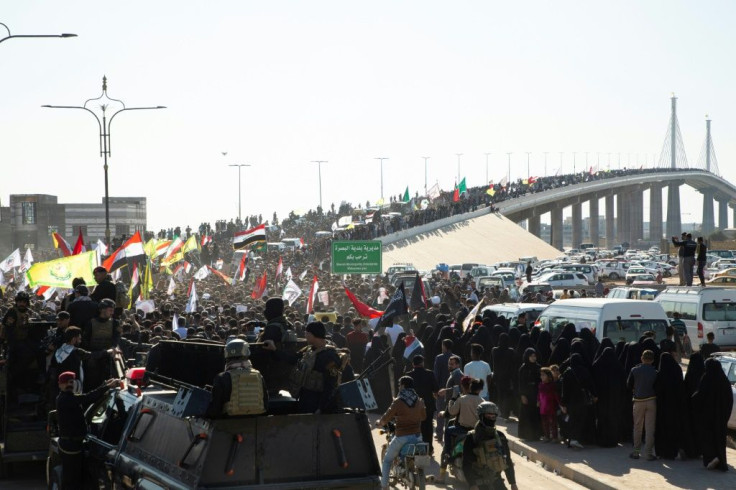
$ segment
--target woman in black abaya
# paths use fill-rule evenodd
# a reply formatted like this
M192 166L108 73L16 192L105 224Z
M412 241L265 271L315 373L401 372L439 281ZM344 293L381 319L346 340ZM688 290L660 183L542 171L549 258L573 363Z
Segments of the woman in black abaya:
M567 425L567 433L569 437L569 447L582 448L581 442L594 439L595 434L591 432L588 417L589 406L588 401L589 396L595 396L595 388L593 379L580 353L571 354L569 366L562 375L562 383L561 406L564 407L563 411L569 418Z
M656 402L655 451L658 457L666 459L673 459L677 456L681 445L682 425L685 413L684 407L685 403L683 377L681 368L670 353L666 352L660 355L660 361L655 383Z
M552 349L549 360L549 365L555 365L560 366L569 358L570 354L570 346L569 342L565 337L560 337Z
M536 349L538 360L538 365L545 367L550 365L549 361L551 354L552 350L551 343L551 337L549 332L545 330L540 331L538 339L535 346L535 351Z
M622 433L622 413L626 396L626 377L623 367L618 363L613 347L606 347L594 363L592 369L592 374L598 398L595 408L596 418L596 443L602 447L615 447L618 443ZM606 345L602 341L601 346Z
M504 333L499 336L498 347L493 348L492 353L493 364L492 368L493 374L493 381L497 391L499 411L501 417L508 419L512 408L514 388L514 381L513 379L517 372L514 368L515 362L514 363L515 352L510 348L508 334Z
M609 347L613 349L615 349L615 347L613 343L610 338L606 337L604 337L600 343L596 352L594 356L593 361L594 362L599 359L603 352L605 348Z
M682 431L682 447L687 457L692 458L696 458L701 456L700 437L698 433L698 423L694 402L692 396L697 390L701 379L705 371L705 366L702 355L698 352L690 354L687 371L685 375L684 384L686 403L683 405L687 415L683 418Z
M715 359L710 358L705 363L705 372L701 380L697 391L693 396L699 426L698 430L701 440L703 464L709 469L727 471L726 448L727 424L731 413L733 402L731 386L719 362Z
M536 351L531 347L526 349L523 356L523 362L518 372L519 400L518 436L522 439L528 441L537 441L541 435L541 421L539 411L537 404L538 386L541 381L540 368L536 361Z

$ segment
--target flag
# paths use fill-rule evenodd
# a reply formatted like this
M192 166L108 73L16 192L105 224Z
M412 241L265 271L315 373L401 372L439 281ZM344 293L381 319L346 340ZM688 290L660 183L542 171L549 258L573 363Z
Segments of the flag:
M233 285L237 281L242 281L246 278L247 262L247 253L243 253L241 259L235 274L233 278Z
M302 290L291 280L289 280L284 288L282 296L283 301L288 302L290 307L298 297L302 294Z
M253 290L251 294L251 298L256 299L262 298L266 291L267 285L267 275L265 271L264 271L263 275L260 279L255 282Z
M457 202L460 200L460 196L459 191L457 186L455 186L453 194L453 199L452 197L453 202Z
M93 271L99 264L95 250L74 256L65 257L45 262L36 262L25 274L31 287L38 285L43 285L54 287L71 289L73 277L82 277L87 284L95 284Z
M467 330L467 329L470 324L476 317L481 306L483 302L482 298L474 307L465 318L462 323L463 331Z
M423 355L423 345L415 335L409 334L404 338L405 346L404 354L403 355L404 359L411 361L416 355Z
M86 248L84 244L84 240L82 230L80 226L79 234L73 250L73 255L77 255L81 253L86 252Z
M329 306L329 291L319 291L317 295L318 300L325 306Z
M427 308L426 298L426 294L424 288L423 282L420 277L418 273L417 273L412 292L411 299L411 307L412 311L416 311L422 308Z
M284 274L284 276L287 281L291 281L293 276L292 273L291 269L289 266Z
M212 236L204 235L201 240L201 245L199 246L203 247L212 242Z
M154 288L153 280L152 273L153 275L150 259L148 259L145 266L143 280L142 282L141 295L144 300L148 300L150 296L150 293Z
M236 233L233 237L233 249L237 250L245 248L254 243L266 243L266 238L265 225L263 224L251 229Z
M404 194L402 200L402 202L409 202L410 200L409 191L408 186L407 186Z
M537 182L538 178L539 177L529 177L528 182L529 184L533 184Z
M119 248L103 262L103 266L111 273L127 264L128 260L140 261L145 257L145 253L143 249L143 242L139 231L135 231L137 232L132 236Z
M460 194L466 193L467 191L466 183L466 179L464 178L463 178L460 183L458 187L458 190Z
M43 297L45 301L48 301L53 295L57 290L57 288L46 286L42 286L37 289L35 294L38 296Z
M430 188L427 192L427 196L432 200L437 198L441 196L441 192L440 188L437 182L435 185Z
M305 247L305 243L303 237L301 237L299 238L300 242L300 249L304 249Z
M494 196L496 192L493 187L492 185L486 192L486 193L492 197Z
M500 186L504 188L507 187L508 183L508 179L507 176L504 176L501 180L499 184L500 184Z
M300 273L299 280L302 281L303 281L306 275L307 275L308 269L305 269L301 275Z
M224 281L226 284L231 285L233 284L233 280L220 271L215 269L210 266L206 266L212 273Z
M157 240L154 238L150 238L144 245L144 252L148 257L152 258L155 256Z
M94 247L99 253L101 255L107 255L108 249L107 245L100 239L99 239Z
M193 278L197 280L202 280L207 277L210 273L210 270L207 265L203 266L194 274Z
M131 281L128 294L129 294L129 303L128 308L133 308L140 295L141 291L140 278L138 264L134 262L133 268L133 272L131 277Z
M387 308L383 313L379 322L380 324L384 321L390 321L393 317L406 314L408 310L405 291L403 282L401 282L394 293Z
M185 273L190 273L192 268L192 264L186 261L182 261L181 263L177 265L172 274L172 275L176 276Z
M164 254L164 258L160 261L162 265L170 265L176 263L184 258L184 254L182 250L184 243L180 237L176 237L169 245Z
M196 286L194 282L192 282L190 290L190 294L189 299L186 305L185 310L186 313L191 313L197 311L198 301L196 291Z
M283 264L282 259L283 258L279 257L279 261L276 270L275 279L279 279L277 278L282 275L283 271Z
M29 270L34 260L31 251L29 247L26 251L26 252L22 261L20 268L21 271L25 271Z
M153 256L155 257L159 257L165 254L172 243L172 240L163 240L161 241L156 243Z
M347 285L343 281L343 286L345 290L346 295L353 305L358 313L363 316L371 318L377 318L381 316L383 312L372 308L368 305L362 302L348 289Z
M167 290L167 295L170 296L174 293L176 286L176 284L172 276L170 279L170 281ZM172 325L177 325L173 323L172 321Z
M314 275L308 298L307 299L306 314L310 314L313 309L314 301L317 292L319 287L318 278L316 275Z
M194 235L191 235L183 245L181 249L181 253L185 254L192 251L200 251L198 243Z
M52 237L54 248L61 250L63 256L65 257L73 255L71 246L69 244L59 233L53 231Z

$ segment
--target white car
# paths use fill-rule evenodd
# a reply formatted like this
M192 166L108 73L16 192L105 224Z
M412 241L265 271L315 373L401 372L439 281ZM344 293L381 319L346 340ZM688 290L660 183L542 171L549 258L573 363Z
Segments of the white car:
M633 281L635 277L641 275L646 274L650 274L656 277L659 271L653 269L637 266L631 266L627 269L626 276L626 281L628 282Z
M540 275L537 279L528 284L548 284L554 288L565 287L581 287L588 286L588 281L584 274L576 272L568 272L566 271L554 272L555 271Z
M633 286L648 285L657 285L658 283L655 276L651 274L639 274L641 275L634 276L632 284Z

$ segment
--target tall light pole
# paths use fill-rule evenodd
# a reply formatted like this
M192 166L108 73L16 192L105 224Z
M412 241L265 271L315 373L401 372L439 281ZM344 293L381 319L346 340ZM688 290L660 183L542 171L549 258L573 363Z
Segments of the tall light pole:
M485 153L486 159L486 183L487 185L490 184L489 175L489 156L493 153L487 152L489 153Z
M460 166L460 164L461 156L464 154L460 153L456 153L456 154L458 161L458 186L461 178L460 175L461 175Z
M547 174L547 156L549 152L544 152L545 157L544 162L544 175L546 178Z
M420 157L424 159L425 181L424 185L425 191L425 196L426 196L428 192L427 183L427 171L428 167L427 163L428 161L431 157L426 156L424 157Z
M576 153L578 152L573 152L573 174L577 173L576 172Z
M234 167L238 167L238 218L242 224L241 207L241 198L242 194L241 187L241 167L249 167L253 165L247 164L230 164L227 166Z
M98 123L100 144L100 154L104 160L105 200L105 219L106 227L105 231L106 245L110 245L109 199L108 176L108 157L111 157L111 125L113 120L116 115L124 111L165 109L165 106L136 107L126 107L122 100L110 98L107 93L107 79L103 75L102 84L102 94L96 98L89 99L81 106L70 106L42 105L43 108L68 109L80 109L92 114ZM122 108L112 112L108 120L107 113L110 102L114 102L122 106ZM102 121L98 116L88 105L98 104L102 114Z
M508 160L508 167L507 182L507 186L510 186L511 181L510 177L511 159L512 152L507 152Z
M322 211L324 212L324 209L322 205L322 196L321 175L321 164L323 163L327 163L327 161L321 160L316 160L311 162L312 163L317 163L318 165L319 187L319 204Z
M526 152L527 156L527 172L528 170L527 182L530 177L530 156L531 152Z
M66 38L77 37L77 35L69 33L55 34L33 34L17 35L13 35L8 27L4 23L0 23L0 25L7 31L8 35L0 38L0 43L9 39L18 38Z
M384 197L383 186L383 161L388 159L388 157L376 157L375 159L380 161L380 182L381 200L383 201Z

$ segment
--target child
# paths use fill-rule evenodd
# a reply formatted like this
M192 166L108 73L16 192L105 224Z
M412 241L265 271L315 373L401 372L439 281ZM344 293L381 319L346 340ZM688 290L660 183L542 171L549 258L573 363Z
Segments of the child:
M558 386L559 373L559 369L555 364L550 368L542 368L540 372L541 380L538 391L538 402L542 424L543 435L541 440L546 441L553 441L558 439L557 417L560 402L560 398Z

